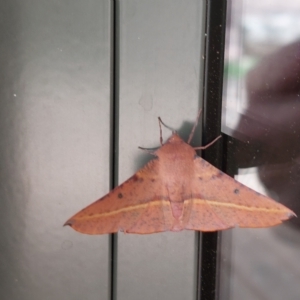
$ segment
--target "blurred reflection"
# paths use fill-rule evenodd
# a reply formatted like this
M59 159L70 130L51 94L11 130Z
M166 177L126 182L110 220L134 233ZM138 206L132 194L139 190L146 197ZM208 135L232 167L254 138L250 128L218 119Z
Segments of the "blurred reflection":
M248 117L241 119L237 127L236 132L243 132L247 138L258 143L246 151L239 152L237 159L238 165L243 165L243 167L250 167L251 161L248 157L255 156L256 163L263 164L259 166L258 173L261 180L267 189L275 193L280 202L292 209L298 215L300 215L300 203L299 199L300 195L300 40L294 43L284 47L274 53L263 58L258 65L251 70L246 77L246 86L248 102L248 107L244 113ZM290 222L300 225L299 218L293 218Z
M223 94L222 131L235 139L230 150L230 163L238 168L246 168L238 179L255 189L269 195L293 210L299 216L279 226L265 229L239 229L223 232L220 255L220 280L219 299L224 300L235 300L270 299L274 300L291 299L299 299L300 266L299 261L300 233L299 229L300 223L300 17L300 2L291 0L254 1L248 0L228 0L225 52L225 76Z

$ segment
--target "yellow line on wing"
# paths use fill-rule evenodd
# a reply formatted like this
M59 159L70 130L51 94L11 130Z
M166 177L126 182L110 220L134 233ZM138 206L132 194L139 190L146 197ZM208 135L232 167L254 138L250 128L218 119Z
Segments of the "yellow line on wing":
M124 213L140 209L144 209L149 207L162 206L170 206L170 202L167 200L155 200L153 201L141 204L133 205L126 207L121 208L116 210L100 213L96 213L90 216L86 215L80 218L81 219L92 219L102 217L107 217L115 215L122 213Z
M103 218L113 216L119 214L133 211L141 209L142 210L146 208L156 207L161 206L165 206L170 207L170 200L162 200L158 199L145 203L133 205L115 210L101 213L96 213L90 216L89 215L85 215L79 218L84 220L99 218ZM184 200L185 204L188 204L188 202L194 202L195 204L216 206L217 207L222 207L235 209L253 212L259 212L278 213L284 211L281 209L261 207L247 206L239 204L232 203L220 202L213 200L208 200L196 198L197 199L188 199Z
M282 212L282 210L281 209L271 208L261 207L247 206L239 204L232 203L220 202L212 200L198 199L188 199L185 201L192 201L198 204L206 204L219 207L224 207L237 209L242 210L250 211L267 212Z

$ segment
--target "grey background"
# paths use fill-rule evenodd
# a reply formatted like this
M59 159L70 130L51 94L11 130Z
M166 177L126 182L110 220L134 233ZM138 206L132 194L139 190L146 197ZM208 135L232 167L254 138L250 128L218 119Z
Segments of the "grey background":
M110 164L111 106L111 57L112 19L111 2L102 0L52 1L39 0L25 1L0 1L0 77L0 134L1 192L0 229L0 299L109 299L109 236L85 236L62 226L66 219L83 207L108 192L111 168ZM154 147L159 145L159 133L157 116L161 116L166 123L187 135L197 114L202 93L202 88L204 2L197 0L124 0L119 2L119 24L120 28L119 53L119 150L118 155L119 183L130 176L150 158L147 154L138 150L137 146ZM141 236L119 234L118 238L117 259L117 299L191 299L195 298L196 238L195 232L183 232ZM170 135L169 130L164 130L164 139Z
M109 190L108 173L110 168L108 159L109 151L110 71L110 6L108 1L1 1L1 64L0 96L1 110L0 126L1 138L0 149L1 161L0 260L0 299L108 299L108 236L91 238L62 227L67 217Z

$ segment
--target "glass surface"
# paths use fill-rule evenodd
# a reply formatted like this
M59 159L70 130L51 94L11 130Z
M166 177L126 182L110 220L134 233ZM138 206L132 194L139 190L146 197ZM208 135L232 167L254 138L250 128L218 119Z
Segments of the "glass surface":
M80 299L97 300L110 300L109 235L94 237L81 234L68 227L63 227L64 222L75 213L109 191L110 153L110 72L111 42L109 34L111 30L111 10L109 1L104 0L80 1L47 1L43 0L0 2L1 19L0 90L0 204L0 300L76 300Z
M237 139L236 152L232 154L239 169L238 180L258 191L268 195L290 208L298 215L300 214L299 200L300 190L300 53L300 2L291 0L283 1L248 1L233 0L228 2L225 58L223 98L223 108L222 131ZM281 225L266 229L235 229L224 233L222 237L221 275L220 282L220 299L299 299L300 265L300 250L299 218L294 218Z
M167 125L178 130L185 140L188 135L196 117L199 103L202 93L202 73L203 61L199 54L203 46L202 42L204 34L203 21L205 12L203 1L193 0L157 0L153 1L125 0L119 2L120 29L119 58L119 84L118 88L119 102L119 146L118 163L119 169L118 178L121 183L143 166L152 156L140 150L137 146L152 148L159 147L159 128L157 118L159 115ZM197 242L195 232L186 230L181 232L164 232L155 234L139 235L118 233L117 252L116 293L118 300L162 299L167 300L195 299L196 285L197 251L195 246ZM171 131L166 128L162 128L164 142L170 137ZM193 142L197 142L197 136Z

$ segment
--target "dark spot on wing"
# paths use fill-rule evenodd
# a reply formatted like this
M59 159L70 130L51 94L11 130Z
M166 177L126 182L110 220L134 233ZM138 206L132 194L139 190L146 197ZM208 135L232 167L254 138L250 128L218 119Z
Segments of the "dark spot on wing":
M151 182L155 182L156 181L153 177L151 180Z
M239 189L235 189L234 192L235 194L239 194L240 192L240 190Z
M134 181L138 181L139 178L136 174L132 176L132 180Z
M143 182L144 181L143 177L140 177L140 176L136 174L132 176L132 180L135 182Z
M202 177L198 177L199 180L203 180L203 178Z
M121 193L119 193L118 196L119 199L123 198L123 194Z

